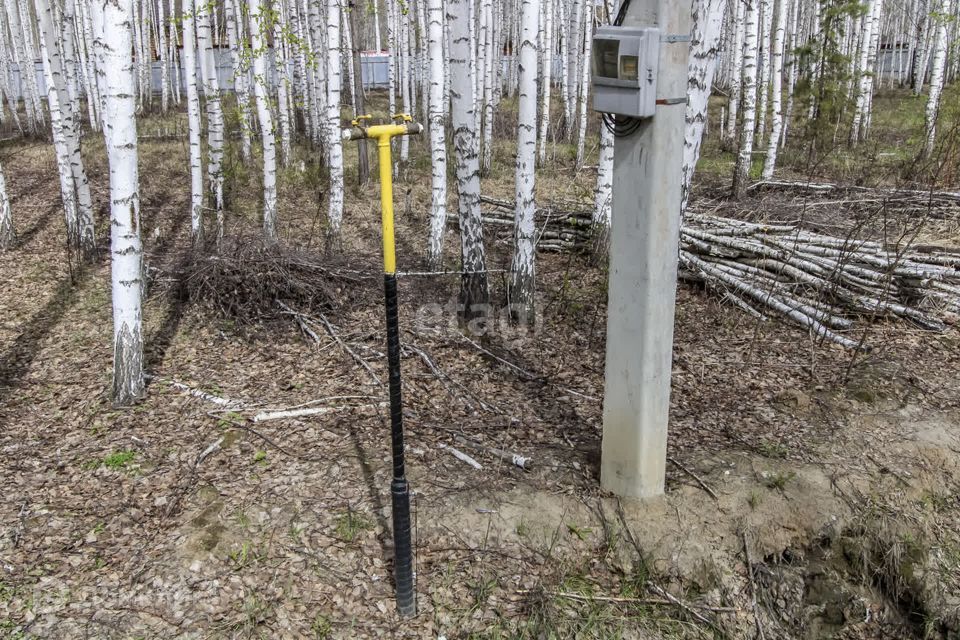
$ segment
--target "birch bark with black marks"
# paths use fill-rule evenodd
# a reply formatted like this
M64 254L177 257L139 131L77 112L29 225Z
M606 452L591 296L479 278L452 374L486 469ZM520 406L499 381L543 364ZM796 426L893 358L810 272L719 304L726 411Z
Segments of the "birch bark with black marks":
M443 0L427 0L428 10L428 33L430 74L429 81L429 126L432 173L432 188L430 230L428 245L428 263L431 270L438 271L443 268L443 241L446 224L447 206L447 168L445 126L443 37L444 33Z
M102 49L100 56L109 72L105 74L102 88L105 106L104 133L110 170L111 232L111 271L114 351L113 374L113 403L120 406L131 405L144 395L142 315L143 275L139 190L137 133L135 111L134 65L132 55L132 0L113 0L102 4L93 2L94 29L99 32Z
M199 247L204 241L204 200L201 137L201 119L197 71L198 66L197 55L196 21L195 0L183 0L182 10L183 50L184 71L186 84L189 148L189 156L191 179L191 229L194 245Z
M737 139L738 125L738 117L743 85L742 67L743 63L743 46L745 34L744 14L747 0L732 0L734 8L734 15L731 27L733 31L731 64L732 74L730 81L727 120L725 131L728 142Z
M481 169L484 173L489 172L492 166L493 150L493 124L494 114L493 91L493 70L494 58L493 33L494 29L492 0L483 0L482 13L483 28L481 32L482 41L478 44L484 50L483 63L482 99L483 113L483 123L482 127L483 135Z
M245 30L242 18L242 6L239 0L225 0L224 7L228 46L231 58L231 63L234 75L234 89L236 97L241 143L241 157L245 162L250 160L252 155L251 133L252 129L250 110L249 81L248 65L244 61L241 54L246 50L244 34Z
M476 126L473 72L471 62L471 26L468 19L467 0L448 0L446 17L450 36L449 53L453 138L459 199L459 216L461 240L462 279L459 299L461 319L468 321L477 317L486 316L489 296L480 205L479 140Z
M91 194L81 154L79 128L75 115L79 111L71 102L66 86L62 60L56 40L52 8L48 0L36 0L36 6L42 58L47 82L47 93L55 144L58 154L61 173L61 190L68 219L68 233L71 243L82 258L89 261L96 257L96 244ZM70 233L71 215L75 221L74 233ZM74 213L70 212L71 205L75 205Z
M534 313L535 261L535 174L537 131L537 40L539 9L539 0L521 0L521 21L519 51L518 135L515 174L515 214L514 247L508 291L511 319L528 324L533 321Z
M30 30L25 31L21 24L20 9L16 0L6 0L5 5L12 48L13 61L21 71L20 78L24 96L24 104L28 128L32 135L37 135L45 124L44 115L40 100L40 93L33 70L34 60L32 53L25 42L25 36Z
M288 166L291 159L291 122L289 104L289 93L292 83L287 54L287 45L284 33L284 29L288 22L285 2L281 1L278 5L279 9L275 11L271 22L273 31L275 73L277 80L277 109L280 137L280 157L282 166Z
M928 157L932 155L935 147L936 129L937 118L940 110L941 96L944 84L945 69L948 52L947 23L950 19L951 5L950 0L942 0L936 18L936 24L932 46L934 51L930 80L930 87L925 112L925 142L924 155Z
M540 85L541 103L539 137L539 161L542 165L546 160L547 148L550 126L550 116L552 85L553 51L553 0L542 0L543 24L542 32Z
M207 153L208 207L214 211L216 224L216 243L221 244L224 231L223 175L224 129L224 118L213 46L213 38L211 24L210 5L202 0L196 11L196 32L200 71L207 117L207 136L208 146Z
M265 34L268 17L259 0L249 0L249 22L252 56L254 91L261 134L263 158L262 164L263 178L263 228L265 240L269 243L276 243L278 239L276 228L276 150L273 119L270 109L268 87L269 80L266 61L266 39Z
M774 19L771 63L772 83L772 125L762 172L762 179L767 180L772 178L775 169L780 138L784 121L782 107L783 107L782 92L785 23L785 5L787 0L777 0Z
M742 87L743 93L743 116L738 153L735 166L733 182L733 198L740 199L746 193L752 161L755 131L757 85L757 61L759 26L757 0L753 0L746 13L744 47Z
M868 92L872 91L872 70L869 64L873 32L880 0L866 0L867 12L862 18L861 40L858 52L857 66L858 74L856 88L856 100L854 113L850 131L849 142L850 146L855 147L862 139L861 126L865 118L868 99Z
M0 164L0 250L4 251L12 248L16 242L16 235L13 223L10 202L6 190L6 184L2 166Z
M327 143L329 166L329 202L327 248L335 252L339 251L341 246L341 228L344 206L343 149L342 145L340 109L341 93L341 12L338 0L327 0L327 78L328 82L327 109L328 138Z
M593 26L595 12L589 7L584 13L583 37L581 52L582 64L580 64L579 105L579 122L575 166L578 171L582 168L584 163L585 145L587 131L588 115L592 110L589 104L590 72L590 65L586 62L590 60L592 45Z
M727 10L727 0L694 0L692 8L691 41L688 69L688 99L685 115L686 122L683 151L683 163L681 216L686 209L693 177L699 157L705 126L708 116L708 104L716 69L717 58L720 48L720 41L724 16Z

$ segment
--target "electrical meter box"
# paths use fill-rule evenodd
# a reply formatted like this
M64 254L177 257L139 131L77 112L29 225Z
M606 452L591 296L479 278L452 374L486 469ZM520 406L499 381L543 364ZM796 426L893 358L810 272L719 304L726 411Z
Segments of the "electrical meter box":
M660 44L660 29L653 27L624 27L607 25L598 28L594 36L592 54L592 74L594 109L599 112L637 118L651 117L655 114L658 59Z

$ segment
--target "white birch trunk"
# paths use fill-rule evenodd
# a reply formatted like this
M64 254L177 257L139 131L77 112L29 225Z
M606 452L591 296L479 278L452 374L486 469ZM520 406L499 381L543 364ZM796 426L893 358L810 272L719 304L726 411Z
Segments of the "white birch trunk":
M930 88L925 111L925 156L931 156L935 148L936 124L940 106L940 100L944 83L944 72L947 59L948 48L947 33L947 21L950 15L951 7L950 0L942 0L937 19L933 41L933 60L930 81Z
M84 88L87 98L88 117L91 128L95 131L101 131L101 117L99 111L102 101L99 93L94 69L93 52L94 47L91 21L89 8L83 0L75 0L75 14L79 25L78 32L78 41L81 51L81 61L83 73Z
M542 0L542 8L544 24L542 30L543 38L541 56L541 73L540 77L541 107L539 138L539 161L542 165L546 160L547 148L550 126L550 117L552 85L553 51L553 0Z
M776 4L773 33L771 68L772 78L772 127L767 146L767 151L762 172L762 179L767 180L772 178L775 169L780 136L783 127L782 96L782 84L785 28L784 21L784 16L786 0L778 0Z
M691 41L688 69L688 100L685 115L686 122L683 151L683 171L681 215L685 210L689 197L692 180L700 154L701 145L708 116L708 104L717 62L724 16L727 10L727 0L694 0L692 8Z
M922 92L926 76L929 63L929 48L927 44L929 36L931 17L930 13L931 5L931 0L921 0L919 3L919 10L922 16L919 25L919 29L916 36L917 40L917 45L914 52L914 73L913 86L914 94L919 96Z
M6 190L6 184L2 166L0 164L0 251L4 251L13 247L16 242L16 236L13 224L10 202Z
M144 396L143 345L142 322L143 275L137 145L134 92L134 67L132 57L132 0L113 0L95 8L97 23L94 28L99 32L103 46L101 58L109 72L104 75L105 135L110 172L112 300L114 351L113 382L113 400L115 405L124 406L131 404Z
M742 0L733 0L735 11L732 26L733 31L732 50L732 74L730 85L728 107L728 117L726 129L726 134L729 140L735 140L738 130L738 118L742 89L743 46L745 31L744 16L746 3Z
M534 309L535 265L535 172L537 129L537 40L539 9L539 0L521 0L521 24L519 50L519 62L518 135L515 180L515 222L514 247L508 293L511 317L528 324L533 319Z
M273 18L273 32L275 72L277 77L277 96L278 104L277 108L281 145L281 166L288 166L291 159L291 123L288 102L288 93L292 84L286 52L287 45L284 41L284 27L288 22L284 11L285 2L280 2L280 13Z
M769 96L769 65L770 35L772 20L772 3L776 0L759 0L760 10L759 17L760 23L757 50L758 77L757 84L757 113L755 125L756 129L755 136L755 146L761 145L765 134L767 104Z
M16 0L5 0L6 9L13 56L13 61L21 71L20 76L24 99L24 104L28 127L31 133L37 135L44 124L43 110L40 104L40 94L33 71L33 56L29 52L24 40L24 32L21 26L20 11Z
M238 0L225 0L224 8L226 20L227 38L234 75L234 88L236 96L241 140L241 156L245 162L252 158L251 143L252 125L250 115L249 79L248 66L241 54L246 51L243 35L245 30L242 15L242 6Z
M254 90L263 147L263 182L264 188L263 221L264 237L269 244L277 242L276 219L276 152L273 122L269 102L269 80L266 59L266 34L262 32L261 25L269 24L260 0L249 0L249 24L253 62Z
M564 104L564 139L571 142L574 132L574 120L578 90L577 60L581 57L582 37L582 16L585 0L572 0L569 17L565 25L569 39L567 50L567 57L565 63L564 74L567 79L568 89Z
M209 195L208 201L216 216L216 241L219 246L224 233L223 172L222 168L224 147L224 119L214 54L210 10L208 4L201 3L196 10L196 33L202 83L207 116L208 144L208 155L207 172Z
M445 128L444 80L443 33L444 35L443 0L428 0L428 34L430 67L429 114L429 126L432 167L432 201L428 247L428 263L431 269L436 271L443 270L443 241L446 224L447 204L447 170Z
M70 193L65 195L64 202L67 215L71 216L69 200L76 205L75 211L76 229L72 240L84 259L92 259L96 254L94 222L91 196L80 148L79 128L74 115L76 110L71 104L66 87L62 61L56 41L52 8L45 0L37 0L36 5L42 57L47 81L48 100L55 143L59 132L61 163L61 173L66 172L61 181L61 188L67 187Z
M341 13L338 0L327 0L327 73L328 89L327 104L329 173L330 177L328 223L328 247L335 251L339 251L341 238L341 227L344 205L344 187L342 139L340 133L341 69Z
M871 72L868 62L870 53L871 37L874 25L874 20L880 0L867 0L867 12L863 19L863 28L861 32L861 40L857 60L858 77L855 109L851 126L849 141L850 145L855 147L861 139L861 127L865 114L868 97L868 93L872 88L871 79Z
M397 14L399 23L400 45L401 54L400 61L401 99L402 113L411 114L411 99L412 95L411 82L410 27L409 17L398 10ZM410 140L409 136L400 136L400 162L406 164L409 160L409 148Z
M786 144L788 133L791 125L795 99L795 89L799 74L799 63L798 56L795 51L799 40L797 32L798 22L798 17L801 7L799 0L791 0L792 7L791 14L791 26L788 32L789 44L787 48L789 55L789 78L787 88L787 103L782 123L782 134L779 141L779 145L782 149Z
M450 38L449 49L451 109L457 181L459 192L459 207L461 242L462 276L460 293L461 317L467 319L486 315L489 296L480 205L479 141L476 124L471 44L472 27L468 21L467 0L447 0L446 4Z
M196 16L194 0L183 0L183 13L182 17L183 33L183 56L186 85L189 140L189 153L191 177L191 229L195 245L201 245L204 240L204 200L201 139L201 120L199 94L197 79L197 55Z
M165 0L159 0L156 4L158 16L158 44L157 51L160 63L161 71L161 112L165 114L169 110L170 92L170 62L168 59L168 50L166 17L164 12Z
M590 83L590 66L587 62L591 56L594 10L584 10L583 40L581 51L581 57L584 62L580 66L581 76L579 86L579 122L575 166L578 171L583 167L585 151L585 144L587 132L588 114L593 111L588 103Z
M170 0L169 13L171 19L168 22L169 32L169 59L174 72L172 81L173 91L173 96L175 104L180 105L182 98L181 88L182 82L181 65L182 61L178 53L177 45L179 41L175 18L176 14L176 0Z
M758 9L755 1L746 11L742 85L743 95L743 117L739 148L735 166L733 185L733 196L740 199L746 191L752 160L755 132L757 86L757 61L759 26Z
M493 91L493 68L494 60L493 33L494 29L492 0L483 0L483 18L485 26L482 32L483 39L480 45L484 49L483 88L482 98L483 104L483 146L481 168L484 173L489 172L492 164L493 152L493 122L494 114Z

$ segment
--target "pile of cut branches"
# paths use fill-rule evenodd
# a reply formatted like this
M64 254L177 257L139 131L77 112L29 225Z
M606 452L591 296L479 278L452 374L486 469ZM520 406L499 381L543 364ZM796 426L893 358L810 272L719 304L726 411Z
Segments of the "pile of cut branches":
M866 202L882 203L888 210L901 210L920 211L933 218L955 218L960 216L960 191L945 191L914 189L894 187L871 187L807 181L768 180L755 183L749 187L750 191L759 190L766 191L770 190L791 191L822 196L849 198L851 204Z
M928 330L944 331L960 311L960 253L933 247L888 246L874 241L836 237L805 231L792 225L765 225L706 215L687 216L681 235L681 277L702 282L736 306L761 319L771 312L807 328L814 334L847 347L856 348L860 342L839 333L852 328L854 318L902 318Z
M589 250L592 232L592 214L585 210L573 210L578 206L583 207L579 203L553 202L543 207L537 207L535 214L536 231L535 242L538 250L552 252ZM487 205L481 216L485 227L492 227L496 236L505 240L512 237L514 221L514 203L507 201L481 196L481 203Z
M277 300L304 310L329 311L336 306L338 296L347 285L357 283L364 279L362 275L341 268L319 254L280 245L268 245L259 237L227 238L218 252L191 251L182 262L177 275L180 283L180 294L186 300L236 322L241 327L280 317Z
M933 246L889 246L875 241L831 236L808 231L794 225L752 223L724 217L690 214L685 218L680 245L681 279L699 282L745 312L762 319L773 314L810 330L813 334L849 348L858 348L860 341L842 333L853 328L854 319L901 318L927 330L944 331L960 312L960 252ZM590 213L564 210L555 204L537 210L537 249L552 251L585 251L591 246ZM484 223L512 229L513 210L509 202L485 198Z

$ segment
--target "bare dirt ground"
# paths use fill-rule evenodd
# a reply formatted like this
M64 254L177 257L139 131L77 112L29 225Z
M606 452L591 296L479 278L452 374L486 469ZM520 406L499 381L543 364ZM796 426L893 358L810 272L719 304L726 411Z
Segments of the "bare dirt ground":
M385 381L376 194L348 190L342 281L330 280L335 302L325 312L339 341L321 329L317 345L282 314L249 327L182 296L189 232L185 142L150 138L141 143L142 204L151 286L144 313L151 387L135 409L115 410L108 400L111 367L106 175L102 148L92 138L84 150L99 212L104 260L76 274L66 267L56 170L49 144L8 144L1 148L21 246L0 257L0 443L4 500L0 504L0 636L12 638L864 638L957 637L960 632L960 406L957 330L935 335L901 324L880 323L867 328L871 354L857 356L780 323L758 323L688 284L679 287L667 496L644 504L616 501L598 489L606 291L604 272L579 255L539 255L540 322L529 335L498 324L471 345L456 326L448 306L457 293L456 276L400 278L408 473L414 490L419 616L399 622L392 599L389 500L390 469L385 390L341 345L346 344ZM299 165L308 152L281 175L279 221L284 244L315 249L323 245L323 181ZM421 271L429 197L428 168L417 141L407 176L398 191L400 270ZM232 160L228 235L256 231L257 167ZM574 174L562 157L538 186L541 199L581 200L591 192L592 173ZM316 416L254 422L257 413L312 403L332 410ZM759 194L738 207L753 216L781 211L782 200ZM512 170L496 169L483 188L494 196L508 193ZM509 266L509 242L490 239L490 269ZM490 455L492 446L531 458L526 471ZM440 445L469 451L484 468L467 467ZM448 232L449 268L456 266L457 236ZM494 298L503 299L503 282L493 278ZM512 167L506 147L497 164Z

